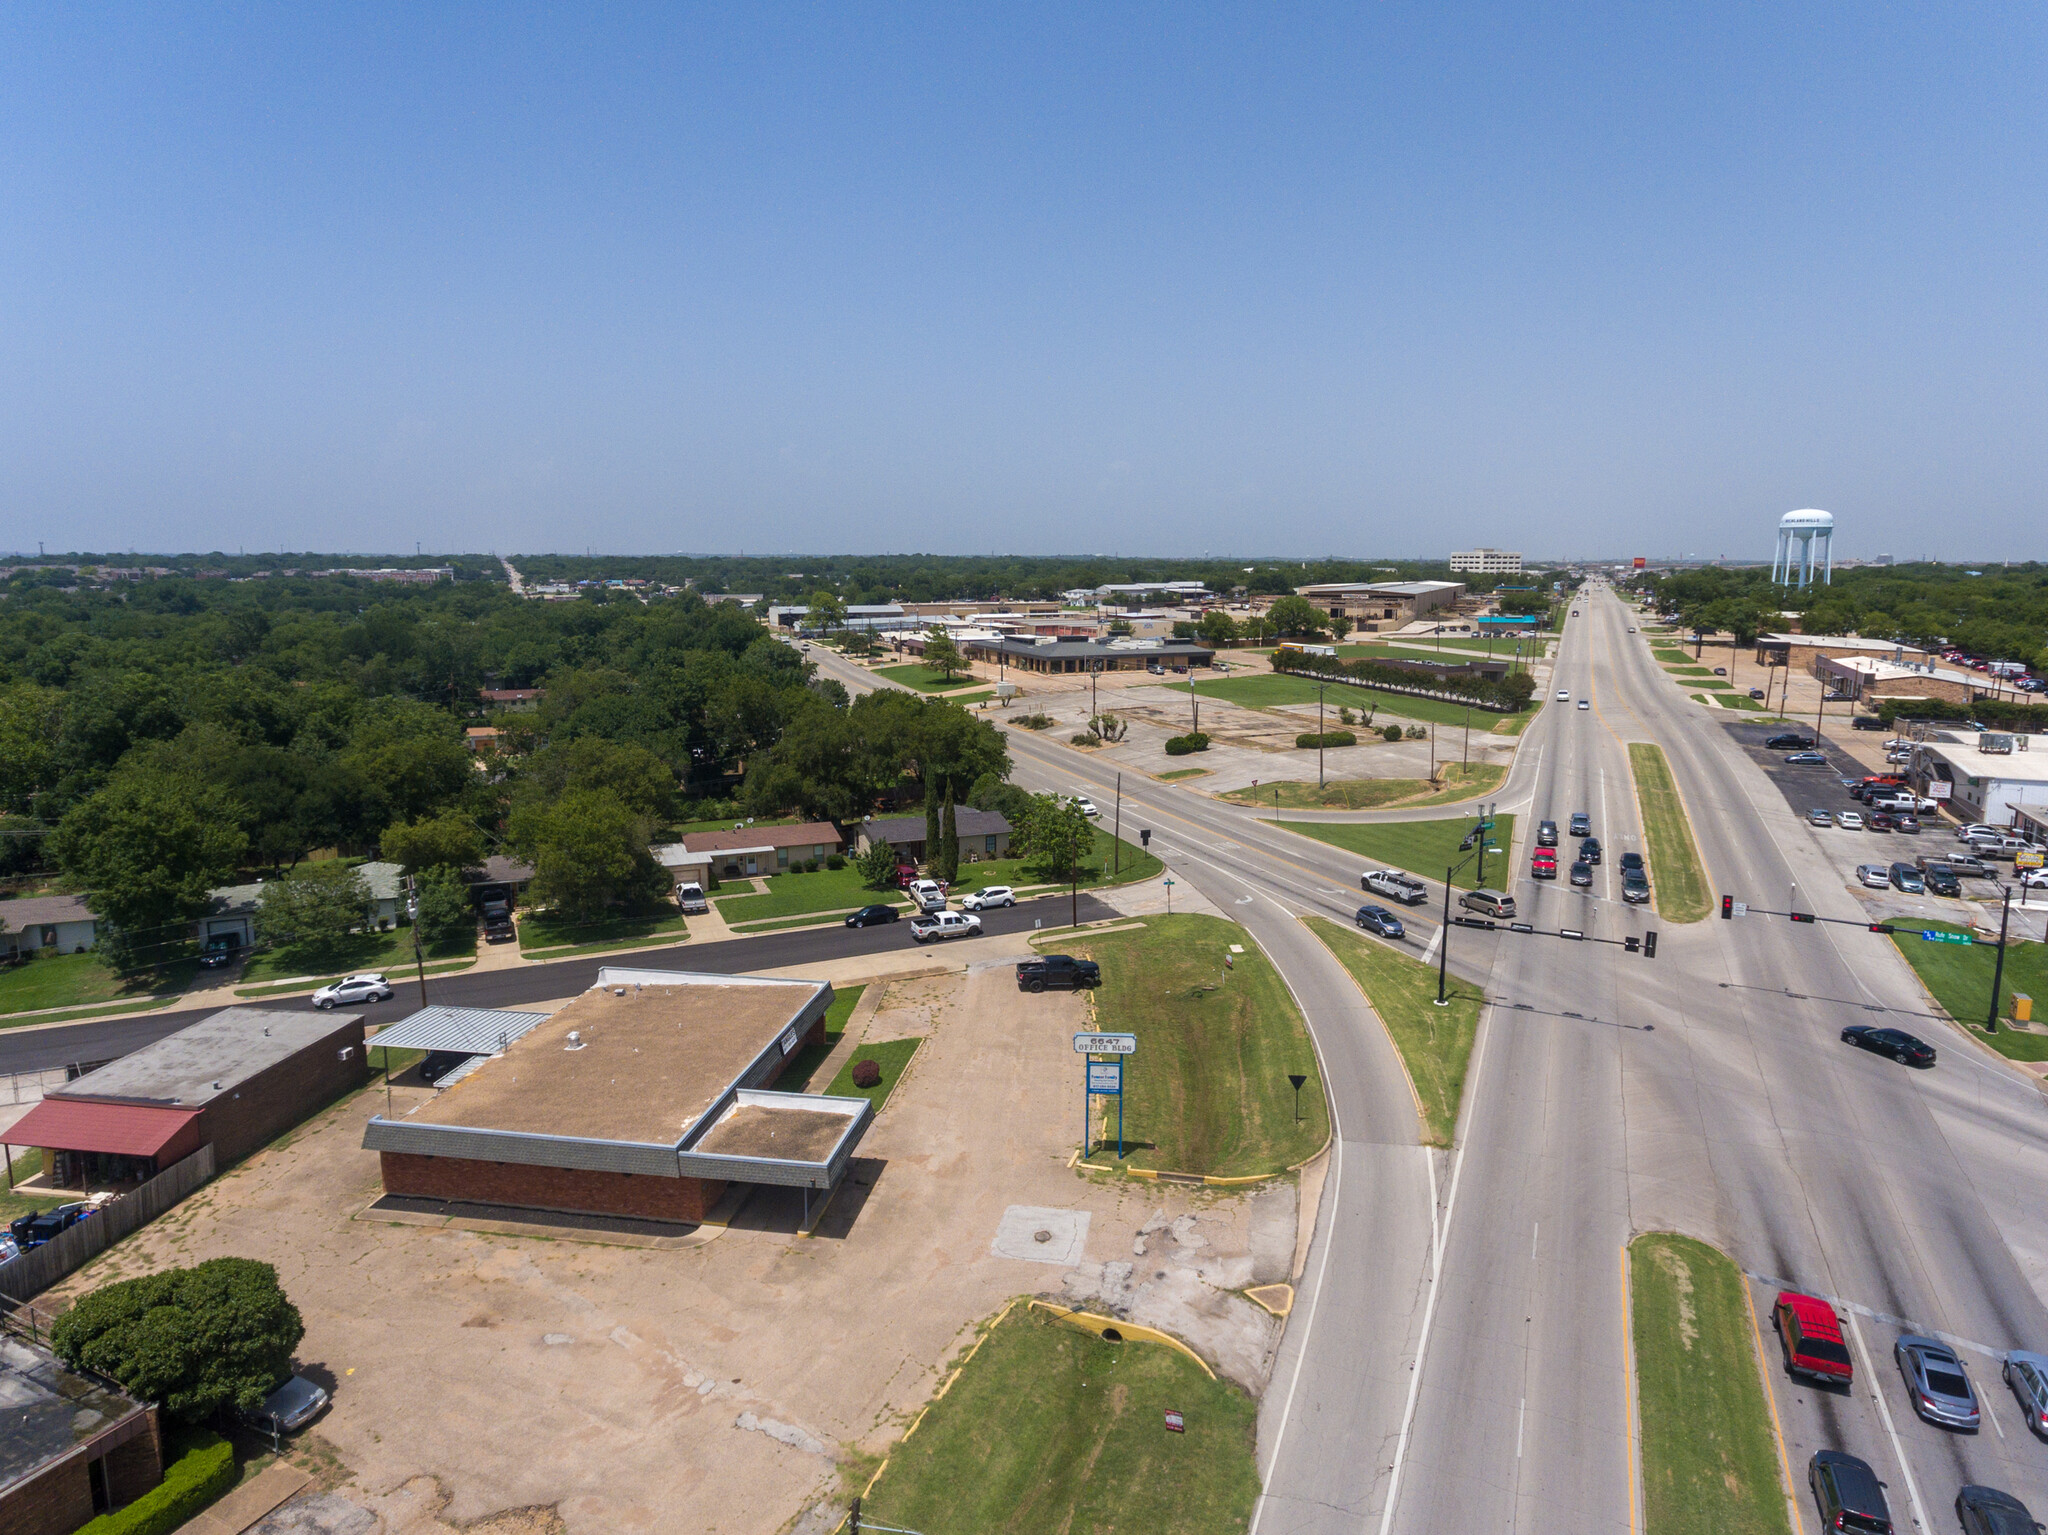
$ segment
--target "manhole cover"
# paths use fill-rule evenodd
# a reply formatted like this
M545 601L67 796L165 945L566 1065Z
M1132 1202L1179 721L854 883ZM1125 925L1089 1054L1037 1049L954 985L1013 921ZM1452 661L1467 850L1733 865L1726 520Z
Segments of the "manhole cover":
M1033 1233L1033 1241L1040 1244L1050 1242L1053 1233L1046 1229L1039 1229Z

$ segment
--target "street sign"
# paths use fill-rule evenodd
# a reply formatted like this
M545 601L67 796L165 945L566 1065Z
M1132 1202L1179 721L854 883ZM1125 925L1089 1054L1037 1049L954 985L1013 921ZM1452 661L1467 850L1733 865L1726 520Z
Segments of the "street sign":
M1746 915L1748 908L1747 903L1742 901L1734 901L1731 905L1732 916L1742 916Z
M1490 831L1495 829L1496 823L1489 819L1480 821L1480 829L1484 831Z
M1122 1060L1090 1061L1087 1066L1088 1082L1087 1090L1090 1094L1103 1095L1112 1095L1121 1093Z
M1136 1036L1131 1034L1082 1033L1073 1036L1073 1046L1076 1053L1089 1054L1134 1054L1137 1047Z
M1972 945L1975 939L1968 933L1952 933L1935 930L1921 930L1920 935L1923 941L1965 945Z
M1166 1431L1178 1433L1185 1433L1184 1415L1179 1410L1167 1409L1163 1412Z

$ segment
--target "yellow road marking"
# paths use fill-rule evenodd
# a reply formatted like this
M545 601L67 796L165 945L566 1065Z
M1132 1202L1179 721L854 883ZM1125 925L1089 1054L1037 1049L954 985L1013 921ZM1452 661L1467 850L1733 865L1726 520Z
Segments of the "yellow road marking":
M1804 1535L1804 1529L1792 1483L1789 1459L1767 1358L1747 1276L1737 1272L1741 1289L1750 1318L1760 1374L1770 1412L1780 1465L1782 1483L1795 1535Z
M1628 1243L1624 1242L1620 1249L1621 1274L1623 1295L1622 1322L1624 1354L1624 1392L1628 1473L1629 1525L1632 1535L1639 1530L1637 1490L1635 1390L1636 1386L1632 1339L1632 1295L1630 1283Z

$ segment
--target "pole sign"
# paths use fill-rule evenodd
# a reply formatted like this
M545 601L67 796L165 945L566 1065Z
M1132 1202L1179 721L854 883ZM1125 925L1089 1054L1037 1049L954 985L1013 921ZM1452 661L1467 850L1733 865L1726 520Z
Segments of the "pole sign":
M1163 1412L1166 1431L1178 1433L1184 1433L1185 1429L1184 1416L1179 1410L1167 1409Z
M1106 1054L1125 1055L1134 1054L1137 1047L1136 1037L1132 1034L1082 1033L1073 1036L1073 1047L1076 1053L1087 1055Z
M1129 1034L1078 1034L1073 1037L1076 1051L1090 1057L1084 1061L1084 1131L1082 1154L1085 1159L1091 1149L1092 1133L1092 1103L1095 1096L1114 1097L1117 1107L1117 1155L1120 1162L1124 1155L1123 1096L1124 1058L1136 1052L1136 1037ZM1106 1062L1091 1057L1104 1054L1114 1057Z

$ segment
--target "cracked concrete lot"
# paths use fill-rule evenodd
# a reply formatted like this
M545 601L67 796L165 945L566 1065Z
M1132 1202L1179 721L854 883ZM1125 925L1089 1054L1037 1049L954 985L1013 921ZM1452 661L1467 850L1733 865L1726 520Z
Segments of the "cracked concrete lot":
M925 1037L815 1238L800 1238L787 1196L757 1194L722 1234L659 1248L605 1244L556 1227L545 1237L396 1223L364 1210L379 1194L377 1156L359 1149L364 1121L385 1108L382 1088L356 1095L228 1173L66 1283L52 1304L107 1280L227 1254L271 1261L307 1322L301 1363L334 1386L334 1404L310 1431L343 1467L265 1528L342 1532L545 1531L779 1532L839 1490L841 1461L887 1450L978 1324L1019 1293L1112 1310L1185 1335L1221 1369L1257 1388L1270 1366L1279 1326L1233 1290L1264 1278L1289 1278L1296 1244L1292 1180L1254 1196L1089 1179L1068 1168L1080 1115L1080 1071L1069 1036L1095 1025L1085 993L1020 994L1008 964L896 983L855 1024L871 1040ZM1000 1256L991 1244L1013 1204L1087 1214L1085 1248L1072 1268Z

